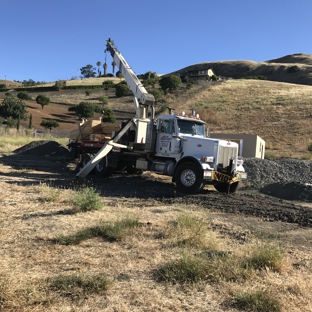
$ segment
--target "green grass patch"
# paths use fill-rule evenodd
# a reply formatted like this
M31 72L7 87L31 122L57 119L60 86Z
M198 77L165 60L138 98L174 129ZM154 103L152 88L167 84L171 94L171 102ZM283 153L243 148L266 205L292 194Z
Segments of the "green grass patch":
M258 245L254 246L250 254L243 258L242 263L242 267L250 269L260 270L268 268L276 272L281 272L283 265L284 253L282 249L278 246L273 244L264 244L262 245Z
M207 245L207 241L208 231L207 224L203 221L186 214L182 214L177 217L177 220L169 221L164 233L164 237L166 237L172 240L174 244L187 246L200 247L204 247Z
M95 237L100 237L108 241L120 241L124 239L129 232L127 232L131 229L137 228L141 225L138 219L129 217L121 220L117 221L113 224L101 224L95 227L90 228L79 231L73 235L61 235L56 238L55 242L62 245L76 245L80 243L85 240Z
M73 196L72 199L73 204L79 208L82 211L87 212L85 211L97 210L101 209L103 206L99 192L98 192L92 187L83 187L76 191Z
M249 293L243 293L235 295L234 302L235 300L235 306L240 309L245 311L266 312L278 312L282 311L282 305L280 301L271 294L269 292L260 290L255 292Z
M73 274L68 276L60 275L52 279L48 280L48 284L52 290L57 292L63 296L68 296L76 298L80 298L94 294L104 294L108 290L111 283L107 277L103 274Z
M60 199L61 193L60 189L56 187L55 187L50 183L41 183L41 181L39 185L40 201L45 202L56 202Z
M196 283L200 281L208 281L212 282L227 281L242 281L249 277L251 273L249 270L242 268L236 258L226 253L218 251L210 252L204 252L198 255L191 255L188 253L183 254L181 258L170 261L159 268L156 272L156 280L160 281L164 281L172 283Z

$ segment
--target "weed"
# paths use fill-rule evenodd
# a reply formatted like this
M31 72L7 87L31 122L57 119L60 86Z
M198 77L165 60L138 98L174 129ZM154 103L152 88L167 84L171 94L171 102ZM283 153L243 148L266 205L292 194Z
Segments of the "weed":
M225 281L234 281L243 280L250 276L250 272L244 268L240 267L239 263L235 257L231 256L224 252L214 251L213 253L209 252L204 252L198 255L193 256L185 253L180 259L170 261L162 266L157 272L156 276L159 281L165 281L173 283L195 283L204 280L212 282Z
M108 241L121 241L126 235L128 229L132 229L140 226L138 219L132 218L126 218L121 220L117 221L113 224L102 224L98 226L82 230L77 232L76 234L67 236L61 235L56 238L56 243L63 245L76 245L85 240L95 237L101 237Z
M235 304L239 309L243 309L244 311L267 312L280 312L282 308L281 302L268 292L260 290L260 291L255 292L251 293L247 293L237 294L235 297Z
M50 183L51 184L44 183L40 183L39 186L40 200L43 202L55 202L59 200L60 196L61 193L59 189L55 187Z
M284 254L280 247L273 244L265 244L261 245L254 246L252 251L250 255L246 257L242 260L242 267L247 268L253 269L260 270L268 268L274 271L278 272L282 271Z
M102 294L106 292L111 284L107 277L103 274L85 275L87 274L73 274L68 276L60 275L52 279L48 280L49 285L52 290L57 292L64 296L76 297L81 298L93 294Z
M82 211L98 210L102 208L103 206L101 199L98 192L92 187L86 187L80 189L74 193L72 200L73 204L78 207Z
M215 238L213 232L209 233L206 223L201 220L195 218L186 214L182 214L178 216L176 221L169 222L168 226L165 232L165 236L173 239L175 244L182 245L197 247L206 247L215 248L216 246ZM210 237L208 242L208 233Z

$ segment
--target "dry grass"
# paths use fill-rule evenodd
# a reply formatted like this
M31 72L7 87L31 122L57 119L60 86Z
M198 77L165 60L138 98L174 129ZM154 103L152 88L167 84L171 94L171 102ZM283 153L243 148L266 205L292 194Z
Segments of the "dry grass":
M152 205L136 207L124 198L102 197L103 206L101 210L78 212L69 199L75 191L68 189L56 189L58 195L47 201L47 194L51 195L51 185L37 184L30 185L10 167L0 165L0 185L2 192L0 203L0 247L2 252L0 262L0 311L7 311L205 311L236 311L236 304L244 305L247 299L252 301L255 293L262 301L262 293L269 294L271 299L277 298L285 311L311 311L312 303L310 292L312 281L306 277L311 275L311 245L301 239L303 234L285 225L261 222L255 219L232 215L228 216L199 207L174 204L165 206L155 200ZM199 258L209 263L207 274L191 283L187 280L176 279L174 283L157 279L155 273L167 264L178 263L179 259L195 259ZM61 236L70 237L89 228L98 230L96 235L91 235L76 244L55 244L55 238ZM127 227L121 239L107 240L107 229ZM275 261L268 249L262 252L260 246L280 246L284 256ZM270 255L263 259L255 253ZM242 259L248 259L248 265L242 265ZM100 219L104 230L100 233ZM280 256L279 249L272 249ZM114 208L107 203L115 202ZM243 299L237 294L246 294Z

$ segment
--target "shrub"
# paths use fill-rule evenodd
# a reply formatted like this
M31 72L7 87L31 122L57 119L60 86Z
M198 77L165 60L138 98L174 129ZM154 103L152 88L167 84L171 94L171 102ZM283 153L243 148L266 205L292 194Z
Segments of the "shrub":
M50 99L47 96L40 94L36 97L36 102L41 105L42 108L50 103Z
M163 90L159 89L154 89L149 92L149 93L153 95L156 101L160 99L164 96L164 94Z
M114 123L116 120L115 116L114 118L114 113L112 109L108 108L104 108L103 111L104 111L102 119L102 122L110 123Z
M56 121L51 119L49 120L42 120L41 124L40 122L40 126L41 126L45 129L49 129L51 132L52 128L55 128L59 127L59 123Z
M73 197L72 201L75 206L79 207L81 211L100 210L103 206L99 193L92 187L86 187L78 190Z
M6 84L0 84L0 89L6 89L7 88Z
M111 80L107 80L102 83L103 86L106 90L110 88L114 88L116 87L115 83Z
M28 93L24 92L19 92L17 95L18 98L26 100L32 100L32 98Z
M100 96L98 99L103 105L106 104L108 104L108 97L103 95L104 96Z
M121 97L131 95L131 92L126 84L122 83L121 83L117 85L116 86L116 91L115 93L116 97Z
M59 189L52 186L52 185L45 183L40 183L39 187L40 199L41 201L46 202L57 202L59 199L61 194Z
M92 93L92 91L90 90L86 90L85 92L86 96L90 96Z
M312 152L312 143L310 143L307 148L308 151Z
M182 84L182 82L181 78L175 75L168 75L170 76L165 76L160 79L159 82L160 85L162 90L165 91L168 89L169 89L169 91L175 90L179 88Z
M66 81L64 80L57 80L54 85L54 89L58 91L62 89L64 87L66 87Z

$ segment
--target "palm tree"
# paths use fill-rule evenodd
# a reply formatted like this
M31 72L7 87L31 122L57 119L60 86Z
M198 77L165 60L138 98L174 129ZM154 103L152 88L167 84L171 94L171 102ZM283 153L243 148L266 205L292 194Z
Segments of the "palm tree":
M115 69L116 64L114 60L112 63L112 71L114 75Z
M107 74L107 66L108 68L106 61L103 66L104 72L104 76L108 75Z
M100 69L99 69L101 65L101 62L99 61L96 63L98 67L98 76L100 76L101 72L100 74Z

